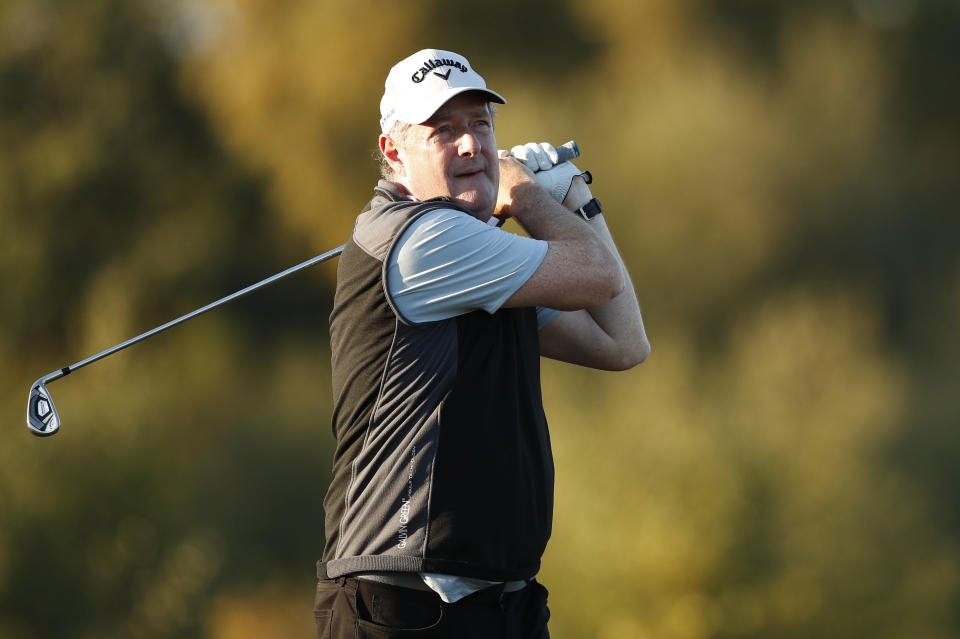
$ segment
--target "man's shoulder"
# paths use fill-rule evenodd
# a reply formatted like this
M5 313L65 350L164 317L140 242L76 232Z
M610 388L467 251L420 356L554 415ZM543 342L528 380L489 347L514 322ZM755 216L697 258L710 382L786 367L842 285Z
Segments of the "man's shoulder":
M394 260L400 262L420 261L425 260L432 267L438 266L437 262L444 263L459 262L471 256L476 256L489 241L489 234L501 232L493 227L480 221L467 212L455 208L437 207L421 213L406 225L396 245L393 255Z

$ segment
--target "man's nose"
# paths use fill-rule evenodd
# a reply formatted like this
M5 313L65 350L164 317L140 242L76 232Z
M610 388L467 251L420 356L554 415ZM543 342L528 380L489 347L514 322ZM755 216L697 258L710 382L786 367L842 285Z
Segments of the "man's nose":
M460 136L459 143L459 154L462 156L473 157L477 155L481 152L482 148L480 141L472 132L465 132Z

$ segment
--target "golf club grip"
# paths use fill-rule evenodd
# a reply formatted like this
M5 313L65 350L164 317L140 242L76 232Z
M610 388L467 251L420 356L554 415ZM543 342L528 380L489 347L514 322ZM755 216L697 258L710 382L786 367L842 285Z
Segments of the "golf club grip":
M559 157L558 164L574 160L580 156L580 152L576 141L572 140L556 148Z

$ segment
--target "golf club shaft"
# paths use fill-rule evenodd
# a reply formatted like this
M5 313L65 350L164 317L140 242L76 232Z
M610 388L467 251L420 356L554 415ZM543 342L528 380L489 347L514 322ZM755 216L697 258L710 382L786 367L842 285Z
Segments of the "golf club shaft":
M336 257L342 252L344 245L337 247L294 266L186 314L101 352L52 373L44 378L45 382L53 381L73 371L104 358L177 325L244 296L301 270Z

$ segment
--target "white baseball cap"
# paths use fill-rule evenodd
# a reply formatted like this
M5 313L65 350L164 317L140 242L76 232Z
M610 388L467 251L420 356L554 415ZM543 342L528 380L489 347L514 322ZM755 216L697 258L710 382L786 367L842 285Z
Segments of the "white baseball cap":
M381 116L381 130L386 134L396 121L419 124L430 118L441 106L453 97L464 92L473 90L485 92L492 101L505 105L506 100L497 93L488 89L484 79L472 68L465 57L449 51L434 49L424 49L404 59L392 67L385 82L385 90L380 104Z

